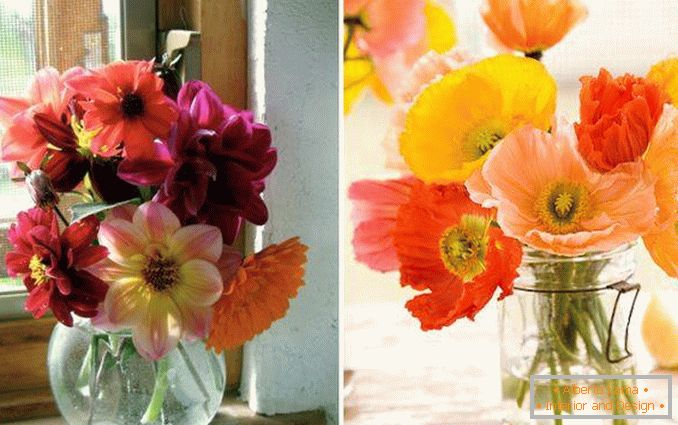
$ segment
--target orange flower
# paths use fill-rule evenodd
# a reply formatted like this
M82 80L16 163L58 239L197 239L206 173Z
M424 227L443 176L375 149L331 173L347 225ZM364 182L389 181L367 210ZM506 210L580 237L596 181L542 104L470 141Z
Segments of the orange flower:
M582 86L580 94L580 123L574 125L579 141L579 149L590 166L602 172L609 171L619 164L636 160L646 151L654 127L662 111L664 96L656 85L644 79L627 74L613 79L610 73L603 67L597 77L586 76L581 78Z
M409 202L400 207L393 236L400 263L401 284L430 292L416 297L407 303L408 310L419 319L423 330L440 329L463 317L473 318L489 301L497 288L501 289L500 299L511 294L513 281L517 275L516 270L520 263L522 254L521 246L516 240L506 237L499 228L493 225L494 210L481 207L471 201L465 188L459 184L441 185L427 185L418 181L413 187Z
M289 306L289 299L296 296L298 288L304 284L303 279L307 247L299 242L299 238L294 237L278 245L271 245L260 252L246 258L234 277L225 286L224 293L214 306L212 326L207 342L207 346L213 348L218 352L236 347L270 327L273 322L283 317Z
M587 16L587 9L577 0L487 0L485 9L482 14L483 19L499 42L509 49L521 51L537 59L541 57L541 52L557 44L573 27Z
M646 246L654 261L671 277L678 277L678 136L678 109L670 105L666 105L663 113L654 131L647 154L644 159L650 169L657 178L655 194L657 200L658 212L656 223L653 227L643 238Z

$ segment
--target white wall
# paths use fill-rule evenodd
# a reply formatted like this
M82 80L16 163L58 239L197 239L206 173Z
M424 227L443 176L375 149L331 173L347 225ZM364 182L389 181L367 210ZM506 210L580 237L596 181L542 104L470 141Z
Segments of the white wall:
M273 132L274 144L279 150L279 164L270 180L264 196L271 213L270 221L263 228L260 238L264 245L298 235L310 248L305 287L301 289L298 298L293 300L287 316L274 324L272 328L246 345L241 392L253 410L267 414L283 413L322 408L326 410L329 423L338 423L338 136L338 9L336 0L250 0L249 5L250 43L251 103L257 113L262 114Z

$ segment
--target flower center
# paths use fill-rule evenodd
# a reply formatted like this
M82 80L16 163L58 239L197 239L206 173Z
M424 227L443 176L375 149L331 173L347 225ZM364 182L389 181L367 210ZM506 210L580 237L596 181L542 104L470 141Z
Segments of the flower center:
M153 290L157 292L161 292L171 288L178 282L178 266L173 259L155 255L148 258L142 274L147 285Z
M127 93L122 97L121 104L121 108L123 115L127 118L133 118L143 114L144 110L144 101L140 96L135 93Z
M465 162L470 161L474 161L482 157L491 150L505 137L506 133L500 125L492 123L472 130L467 136L462 147Z
M29 262L29 269L31 272L30 276L34 281L36 286L45 283L49 278L46 273L47 266L43 263L41 258L37 254L32 256Z
M580 230L580 222L590 217L591 209L588 190L580 184L566 181L564 182L553 182L544 187L537 200L535 208L538 216L547 231L556 234L562 234L574 232Z
M461 219L459 225L447 228L440 239L439 244L441 258L447 270L461 278L464 282L468 282L478 275L485 271L485 258L489 241L488 233L491 222L487 217L474 215L463 215Z

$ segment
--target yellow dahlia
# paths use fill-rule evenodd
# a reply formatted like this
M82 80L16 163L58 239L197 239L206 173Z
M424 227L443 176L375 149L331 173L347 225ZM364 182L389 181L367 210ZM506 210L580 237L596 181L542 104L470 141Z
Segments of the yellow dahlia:
M548 130L555 108L557 89L555 81L540 62L532 59L507 55L498 55L450 72L422 92L408 111L404 130L400 138L400 151L409 167L416 176L429 183L462 182L482 165L491 149L515 128L525 124L530 124L539 129Z

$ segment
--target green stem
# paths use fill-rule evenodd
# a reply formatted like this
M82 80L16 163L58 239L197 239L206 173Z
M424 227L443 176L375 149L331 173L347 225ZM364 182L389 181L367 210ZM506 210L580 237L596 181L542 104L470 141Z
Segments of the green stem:
M554 415L561 415L560 404L560 384L558 380L552 379L550 382L550 386L552 398L553 405ZM548 362L552 376L558 374L555 358L555 356L552 351L548 357ZM553 424L560 425L564 424L562 419L555 419Z
M527 380L521 380L517 395L516 400L518 407L522 407L526 394L529 388L528 380L529 380L531 376L535 374L539 365L541 361L542 352L539 348L534 356L529 370L527 376Z
M169 365L169 361L166 356L154 362L155 374L155 384L151 400L141 420L142 425L156 421L160 415L169 385L168 375Z

